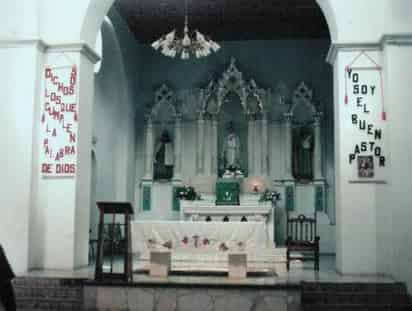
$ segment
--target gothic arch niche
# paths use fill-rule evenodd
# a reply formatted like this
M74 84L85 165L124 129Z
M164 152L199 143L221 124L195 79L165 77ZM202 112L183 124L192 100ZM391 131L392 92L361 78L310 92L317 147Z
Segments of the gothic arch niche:
M315 125L321 115L322 114L314 103L313 98L313 91L302 81L294 91L292 97L292 104L288 114L292 117L293 130L292 131L292 174L295 179L299 181L310 181L314 179L314 169L313 164L314 160L314 156L320 156L314 154L314 145L321 143L315 139Z
M237 68L235 64L236 59L232 58L229 68L223 73L217 84L217 95L216 93L217 98L218 108L219 112L224 103L227 96L231 93L237 94L240 100L240 104L244 111L248 110L247 109L247 92L246 83L243 79L242 74Z
M225 139L228 135L231 129L228 127L233 127L233 132L239 137L240 145L239 166L244 173L248 171L248 160L247 156L248 152L248 131L246 114L244 113L244 109L241 104L241 100L236 92L228 92L224 98L224 103L220 108L218 119L218 153L219 159L218 172L218 176L222 176L225 170L225 164L223 160L224 147Z
M153 180L170 180L173 178L174 158L174 142L175 138L174 127L174 123L179 115L176 103L176 95L174 91L164 83L156 90L154 98L154 103L153 107L149 108L150 112L149 114L154 126L154 132L153 176Z
M250 158L249 154L253 151L251 146L249 146L251 139L251 129L249 119L254 125L256 120L266 117L266 113L265 104L267 95L267 91L258 87L254 79L250 79L249 82L245 81L242 73L235 64L236 60L232 57L229 67L222 74L218 81L210 81L206 88L200 90L201 108L200 117L213 120L217 123L217 158L218 164L216 169L218 176L222 176L223 172L227 169L223 156L224 152L223 147L225 139L229 133L229 126L239 138L240 144L239 166L242 173L248 175Z

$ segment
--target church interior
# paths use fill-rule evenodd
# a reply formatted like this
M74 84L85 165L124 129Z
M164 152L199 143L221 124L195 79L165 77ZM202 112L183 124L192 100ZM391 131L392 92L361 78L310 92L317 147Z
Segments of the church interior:
M183 185L191 185L205 198L215 195L216 181L223 177L225 171L224 146L229 124L238 138L239 150L236 156L241 172L241 196L246 200L259 199L264 190L273 188L283 194L278 206L284 211L286 204L297 212L314 213L316 208L322 216L322 253L333 254L335 245L333 113L333 83L331 68L325 61L330 41L327 25L316 3L283 5L276 3L264 7L251 3L233 5L189 3L188 10L191 27L205 28L221 46L220 50L205 58L184 60L166 57L151 47L149 42L174 25L178 28L182 22L183 4L176 3L154 8L143 2L133 5L126 1L117 1L102 25L102 59L95 81L94 144L93 155L97 177L93 179L96 201L112 200L128 189L125 197L135 205L137 219L148 220L180 220L180 211L174 200L174 188ZM284 244L285 215L281 214L278 220L277 244ZM272 28L267 26L275 14L285 14ZM205 21L211 14L219 20L214 26ZM97 233L97 213L91 220L93 224L92 232ZM139 27L147 22L154 27ZM119 162L124 162L122 169L118 169ZM135 141L128 138L135 133ZM135 117L130 120L130 110Z
M50 29L56 18L48 17L39 23L39 39L0 39L0 52L6 50L4 59L18 56L6 54L35 42L33 61L33 80L28 69L24 69L33 84L33 111L23 119L34 124L20 144L32 146L30 161L19 166L21 176L27 176L27 203L15 203L19 210L5 210L24 232L20 240L15 229L0 221L0 240L17 275L14 284L19 309L150 310L273 310L411 310L412 262L408 191L411 185L404 167L412 148L407 141L406 102L410 101L405 72L412 72L407 59L411 51L412 19L403 12L412 13L412 5L406 0L383 0L367 27L362 16L374 8L373 0L360 4L354 0L348 1L350 15L340 0L161 0L106 0L97 4L90 0L84 9L77 3L67 15L76 20L76 10L88 17L79 32L83 39L66 38ZM43 8L46 16L56 5L46 0L30 9ZM16 202L12 185L4 202ZM67 76L68 90L57 83ZM389 21L378 27L387 11ZM10 3L9 14L20 11ZM21 114L13 111L9 114L17 120Z

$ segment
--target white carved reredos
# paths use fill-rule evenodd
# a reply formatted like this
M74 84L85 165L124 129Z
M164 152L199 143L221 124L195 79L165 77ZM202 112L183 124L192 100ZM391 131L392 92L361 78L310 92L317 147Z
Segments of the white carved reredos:
M236 61L233 57L229 66L222 74L221 78L216 82L212 79L206 87L200 90L201 109L200 114L208 114L214 116L218 115L227 95L232 92L238 94L243 111L247 115L255 115L264 111L264 99L266 95L266 91L258 87L254 79L251 79L248 83L244 80L242 72L238 70L235 63Z
M290 92L288 87L284 81L279 81L276 85L275 89L274 90L274 96L275 96L278 103L278 104L283 105L290 99Z
M289 111L284 116L294 119L297 117L297 110L299 110L307 112L307 116L306 121L314 121L322 115L318 108L314 103L313 98L313 90L311 89L302 81L298 86L293 92L291 101L292 101Z
M155 91L153 104L146 106L147 111L146 118L158 123L169 123L181 118L185 113L187 118L192 120L198 118L217 118L221 111L223 105L228 101L227 96L232 93L239 97L242 108L240 112L253 119L266 118L269 110L273 108L271 104L271 90L260 88L252 77L248 82L244 79L243 74L236 66L236 60L232 57L229 67L223 72L218 80L211 79L207 85L203 88L190 90L183 94L178 95L174 90L164 83ZM313 91L303 80L291 93L284 82L280 81L277 85L273 94L277 104L284 105L285 109L281 114L295 123L300 123L299 116L304 111L306 115L304 123L318 121L322 115L319 105L316 105L313 96ZM179 104L178 98L182 97L182 108ZM192 106L192 110L186 111L187 105Z
M167 85L164 82L155 92L153 105L148 107L149 117L154 121L164 122L171 121L167 119L172 119L176 118L179 114L175 92Z

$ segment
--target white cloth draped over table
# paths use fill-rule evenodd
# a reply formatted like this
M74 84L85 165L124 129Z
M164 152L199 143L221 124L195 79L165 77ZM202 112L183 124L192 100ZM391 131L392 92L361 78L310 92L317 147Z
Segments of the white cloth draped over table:
M248 257L248 262L259 261L266 261L268 252L274 251L274 243L269 239L265 224L261 222L194 222L172 221L134 221L131 223L132 241L132 252L137 255L140 262L149 260L149 255L151 250L170 250L172 257L172 269L183 262L187 263L186 268L192 270L222 270L228 268L224 265L219 267L218 263L227 264L227 255L231 252L246 252ZM203 263L203 266L199 268L199 263Z

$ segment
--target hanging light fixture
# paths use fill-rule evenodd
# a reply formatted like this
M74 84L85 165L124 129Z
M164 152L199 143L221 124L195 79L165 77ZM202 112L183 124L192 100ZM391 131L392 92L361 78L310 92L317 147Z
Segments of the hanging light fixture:
M196 58L206 57L213 52L217 52L221 47L215 42L208 37L204 35L197 30L194 31L194 37L191 39L188 23L188 17L187 0L185 0L185 21L184 25L183 38L179 38L176 34L176 29L174 29L151 44L151 45L155 50L159 50L164 55L173 58L179 55L181 59L186 60L193 54Z

